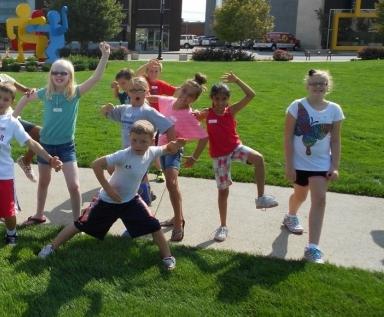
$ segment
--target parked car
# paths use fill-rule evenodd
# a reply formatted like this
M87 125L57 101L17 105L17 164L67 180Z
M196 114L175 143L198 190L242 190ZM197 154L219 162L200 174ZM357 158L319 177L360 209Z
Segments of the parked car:
M220 40L215 36L208 36L204 38L203 38L201 42L201 45L204 46L216 47L219 46L224 46L225 44L224 42Z
M240 46L244 49L251 49L253 46L254 41L250 39L243 40L241 44L240 41L232 42L225 42L225 46L229 48L231 47L234 48L240 48Z
M197 35L187 34L183 34L185 35L180 35L180 47L187 48L185 49L191 48L195 46L199 45L198 39Z
M293 34L286 32L268 32L262 39L258 39L254 41L253 48L261 50L264 49L270 49L273 51L277 49L289 49L296 50L300 48L300 40L296 39L296 38Z

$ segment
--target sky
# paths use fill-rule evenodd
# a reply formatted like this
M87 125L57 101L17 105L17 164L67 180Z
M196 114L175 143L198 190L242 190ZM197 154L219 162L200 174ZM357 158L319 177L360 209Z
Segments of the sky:
M205 14L206 0L182 0L182 19L185 21L191 22L198 21L202 22L205 21Z

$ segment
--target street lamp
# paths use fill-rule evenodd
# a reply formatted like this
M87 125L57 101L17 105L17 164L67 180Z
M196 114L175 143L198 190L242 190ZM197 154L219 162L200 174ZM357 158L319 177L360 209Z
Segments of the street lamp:
M160 30L159 38L160 36L158 51L158 55L157 59L160 60L162 60L162 49L163 31L163 27L164 9L164 4L165 0L160 0L160 27L159 32Z

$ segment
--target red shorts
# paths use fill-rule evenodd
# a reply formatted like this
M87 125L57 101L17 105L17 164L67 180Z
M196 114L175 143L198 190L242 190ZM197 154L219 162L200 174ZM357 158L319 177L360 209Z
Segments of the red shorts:
M17 205L15 202L16 201L15 196L14 183L13 179L9 179L11 180L0 180L0 217L7 218L11 217L16 215L16 211Z

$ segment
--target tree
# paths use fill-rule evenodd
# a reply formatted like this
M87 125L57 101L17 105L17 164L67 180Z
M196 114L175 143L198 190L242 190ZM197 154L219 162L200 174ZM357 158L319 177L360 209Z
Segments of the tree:
M383 36L384 36L384 0L379 0L375 5L376 11L378 16L376 20L376 24L378 32Z
M66 36L67 40L70 41L76 40L80 42L82 49L86 49L88 41L98 42L111 39L121 31L121 27L124 16L121 4L114 0L56 0L50 2L48 5L50 9L59 10L62 6L67 5L68 9L69 30Z
M214 24L213 28L216 35L222 40L230 42L237 41L242 42L247 39L254 39L262 37L273 28L273 22L274 18L270 15L270 6L268 0L226 0L221 7L215 10L214 17Z

